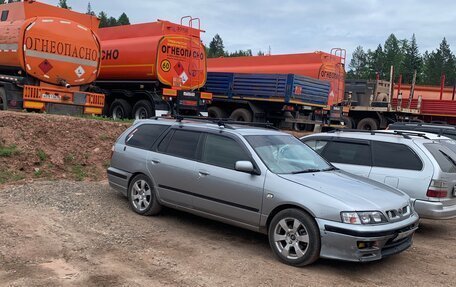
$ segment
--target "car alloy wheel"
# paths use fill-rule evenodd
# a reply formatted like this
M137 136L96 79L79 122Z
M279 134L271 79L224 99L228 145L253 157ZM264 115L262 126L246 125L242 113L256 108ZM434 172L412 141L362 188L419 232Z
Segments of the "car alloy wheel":
M285 257L289 259L299 259L303 257L306 253L308 249L309 243L309 237L308 232L302 222L295 218L284 218L278 222L274 229L274 242L278 251Z
M152 199L152 196L151 189L148 183L144 180L141 179L133 183L133 186L131 192L131 197L132 203L135 209L136 209L140 212L142 212L148 208L151 203Z

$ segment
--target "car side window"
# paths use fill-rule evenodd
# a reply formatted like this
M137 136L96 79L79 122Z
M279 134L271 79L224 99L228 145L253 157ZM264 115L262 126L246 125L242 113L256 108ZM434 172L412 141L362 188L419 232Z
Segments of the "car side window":
M330 162L335 163L349 164L358 165L371 166L372 161L371 156L370 145L367 143L349 142L337 141L333 141L328 144L321 155Z
M196 159L198 144L200 138L201 132L190 131L186 130L176 130L173 134L166 137L159 145L158 150L167 154L183 158L190 159Z
M202 162L213 165L230 169L234 169L236 161L249 161L251 160L247 152L243 149L241 145L233 139L223 136L211 134L207 134L205 142L202 153Z
M158 138L169 126L164 125L150 124L144 124L137 127L126 136L125 143L126 145L142 149L150 149L154 143Z
M400 169L413 170L420 170L423 168L423 164L421 160L417 154L413 150L407 146L402 144L382 142L373 141L372 145L373 149L373 166L380 167Z
M321 155L325 147L328 143L328 141L324 140L311 140L307 141L304 141L305 145L306 144L316 152Z

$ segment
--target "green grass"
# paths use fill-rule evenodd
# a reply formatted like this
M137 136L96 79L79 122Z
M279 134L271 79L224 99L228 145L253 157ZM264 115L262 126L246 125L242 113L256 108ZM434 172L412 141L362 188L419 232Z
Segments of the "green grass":
M87 176L87 174L83 166L79 164L75 164L77 165L73 165L71 170L73 175L74 175L76 181L83 181Z
M116 120L112 118L104 116L88 115L84 115L83 118L92 120L107 121L111 122L128 123L132 123L135 121L132 119L116 119Z
M0 184L3 184L7 182L12 182L21 180L25 178L25 177L22 173L14 171L3 169L1 170L0 171Z
M34 176L37 177L41 177L43 174L43 170L42 169L38 169L34 171Z
M0 144L0 157L9 157L13 156L17 154L19 154L19 150L18 150L16 145L4 146Z
M36 153L40 161L41 162L45 162L47 159L47 155L43 150L39 149L38 149Z

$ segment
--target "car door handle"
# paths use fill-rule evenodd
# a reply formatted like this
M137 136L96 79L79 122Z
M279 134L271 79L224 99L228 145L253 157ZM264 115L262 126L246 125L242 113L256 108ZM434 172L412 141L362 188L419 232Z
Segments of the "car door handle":
M209 172L202 170L200 170L199 173L200 176L206 176L210 175Z
M157 159L153 159L151 160L153 164L159 164L160 162L161 161Z

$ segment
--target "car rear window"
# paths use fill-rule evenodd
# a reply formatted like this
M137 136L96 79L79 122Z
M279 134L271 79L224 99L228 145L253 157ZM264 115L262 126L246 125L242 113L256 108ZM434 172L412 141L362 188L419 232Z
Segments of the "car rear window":
M400 169L413 170L420 170L423 168L423 164L421 160L415 152L406 145L393 143L381 142L373 141L373 166L380 167Z
M184 130L176 130L169 139L165 138L163 142L159 146L159 151L175 156L190 159L196 159L197 150L198 144L200 138L201 132L197 132Z
M158 138L169 126L164 125L150 124L144 124L139 126L129 133L126 138L125 143L126 145L142 149L150 149L154 143Z
M424 144L425 148L431 153L437 162L439 166L443 172L452 173L456 173L456 154L454 153L449 149L441 144L435 143L427 143L429 144Z
M324 150L322 156L330 162L337 163L359 165L371 166L372 162L371 159L370 144L365 143L334 141L328 144Z

